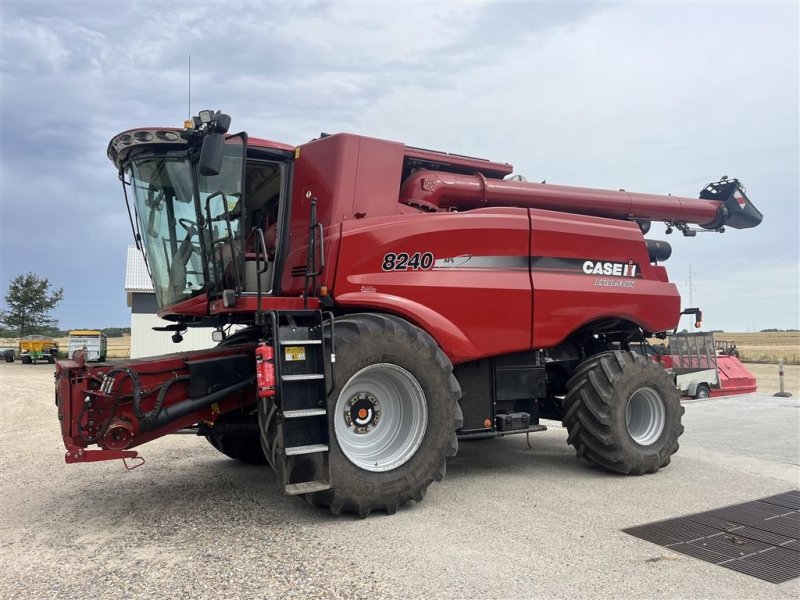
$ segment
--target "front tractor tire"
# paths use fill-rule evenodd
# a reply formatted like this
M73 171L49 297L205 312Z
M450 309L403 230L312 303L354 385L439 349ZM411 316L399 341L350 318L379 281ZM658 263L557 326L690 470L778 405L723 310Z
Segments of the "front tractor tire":
M335 515L350 511L364 518L373 510L383 510L390 514L409 500L422 501L430 484L445 477L445 459L456 454L458 447L455 431L464 423L458 402L461 395L460 387L452 372L452 365L433 339L422 330L399 318L376 314L356 314L335 320L335 342L334 387L328 397L330 490L305 495L311 504L329 507ZM274 456L276 438L268 413L264 413L262 431L268 456Z
M261 443L260 437L258 433L227 434L213 433L213 432L205 436L208 442L217 450L228 457L239 461L246 464L257 465L262 465L267 464L267 460L264 454Z
M248 430L227 433L211 432L205 436L210 445L223 454L242 463L254 465L264 465L268 462L263 450L259 431L257 429L252 431ZM260 336L260 332L254 328L241 330L229 336L217 345L221 347L243 344L255 344ZM230 422L229 416L224 416L218 422L223 423ZM253 417L253 424L257 424L257 418Z
M668 373L657 363L631 352L615 351L595 355L580 365L567 383L567 394L564 400L563 423L568 431L568 443L575 447L578 456L592 465L611 472L629 475L652 473L669 464L671 457L679 448L678 439L683 432L681 421L684 410L680 403L678 391Z

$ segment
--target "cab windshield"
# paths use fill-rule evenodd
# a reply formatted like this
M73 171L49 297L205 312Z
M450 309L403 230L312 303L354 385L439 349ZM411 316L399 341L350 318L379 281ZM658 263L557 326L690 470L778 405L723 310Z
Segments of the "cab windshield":
M156 152L134 158L127 168L144 252L159 306L163 309L203 291L215 289L223 284L223 278L237 279L237 248L241 233L242 209L240 205L243 165L242 144L226 144L221 173L212 177L197 176L195 168L185 152Z

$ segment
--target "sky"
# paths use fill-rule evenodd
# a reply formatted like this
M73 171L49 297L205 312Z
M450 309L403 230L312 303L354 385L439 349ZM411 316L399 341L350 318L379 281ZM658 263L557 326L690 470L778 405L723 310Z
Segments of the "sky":
M11 278L30 270L65 288L65 299L54 313L62 328L126 326L131 322L123 288L126 248L133 241L117 173L105 154L109 139L123 130L141 126L180 126L191 110L221 109L233 117L231 130L299 145L323 132L351 132L511 163L531 181L696 197L704 185L725 175L740 179L765 220L757 229L683 237L655 223L649 237L671 241L674 253L666 265L685 302L703 308L706 328L740 331L800 327L800 11L798 3L341 3L19 2L4 0L0 5L0 279L3 295ZM188 82L188 55L191 59L191 105Z

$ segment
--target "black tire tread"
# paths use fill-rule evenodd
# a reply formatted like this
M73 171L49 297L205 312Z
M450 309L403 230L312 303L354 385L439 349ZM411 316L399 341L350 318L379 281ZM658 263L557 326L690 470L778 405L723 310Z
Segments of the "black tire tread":
M263 451L268 463L277 474L278 471L277 456L283 450L280 446L280 440L277 434L277 419L278 407L274 399L269 399L259 400L259 418L261 433L260 437Z
M262 449L259 434L249 435L221 434L212 433L205 436L208 442L216 449L223 454L233 459L238 460L246 464L259 465L263 465L267 463L267 459Z
M696 391L694 397L695 399L710 398L710 387L704 383L697 386ZM705 396L701 396L701 390L705 390L708 394Z
M679 419L685 408L679 404L678 393L662 366L635 353L619 351L611 351L592 356L578 367L567 383L567 393L563 403L564 413L562 421L568 431L568 443L574 446L578 457L582 458L592 465L616 473L634 475L653 473L670 463L670 456L680 448L677 439L684 431ZM664 450L652 456L634 456L626 448L621 436L628 436L627 431L616 431L613 425L612 411L622 399L616 397L616 389L623 379L634 374L643 375L650 379L667 385L665 389L672 389L665 401L675 403L679 406L677 424L667 421L666 427L670 429Z

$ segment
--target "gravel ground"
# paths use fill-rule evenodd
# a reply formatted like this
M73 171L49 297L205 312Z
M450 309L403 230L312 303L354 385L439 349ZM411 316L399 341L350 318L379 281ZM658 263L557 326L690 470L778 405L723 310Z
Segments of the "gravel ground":
M769 402L768 396L756 395L725 400L739 409L721 412L714 400L687 405L684 446L670 466L656 475L631 478L602 474L577 461L560 426L530 437L534 450L528 450L523 436L462 443L459 455L448 463L448 478L432 487L423 503L404 506L394 516L374 515L367 519L337 518L277 491L273 474L266 468L247 467L222 456L200 438L172 435L142 447L147 465L127 473L119 461L66 466L53 399L52 367L0 363L0 484L5 502L0 527L0 598L128 597L257 598L532 598L763 598L800 597L798 579L777 586L666 550L620 532L625 527L755 499L798 487L798 466L787 436L799 439L797 399L786 402L771 416L787 422L776 445L770 421L741 408L749 401ZM725 437L730 429L744 431L758 451L753 453Z

